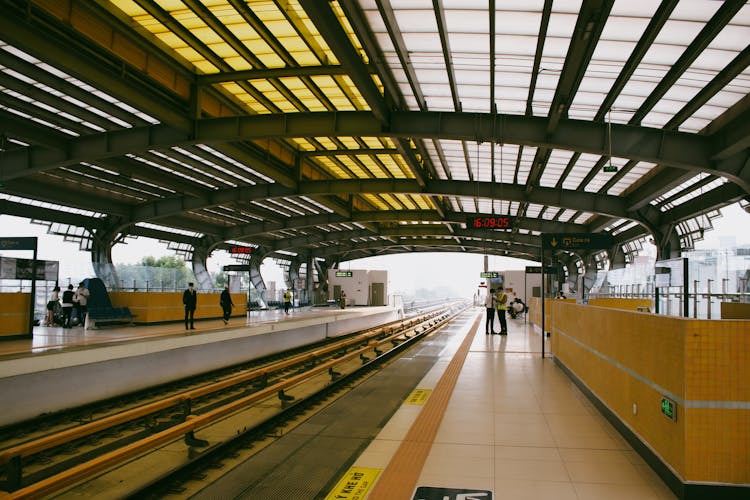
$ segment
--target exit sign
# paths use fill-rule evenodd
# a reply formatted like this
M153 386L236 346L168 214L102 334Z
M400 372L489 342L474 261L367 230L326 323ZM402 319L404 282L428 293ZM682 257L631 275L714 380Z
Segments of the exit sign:
M606 173L618 172L618 167L610 164L603 167L603 171Z
M676 422L676 403L670 399L662 396L661 403L661 412L666 416L672 420Z

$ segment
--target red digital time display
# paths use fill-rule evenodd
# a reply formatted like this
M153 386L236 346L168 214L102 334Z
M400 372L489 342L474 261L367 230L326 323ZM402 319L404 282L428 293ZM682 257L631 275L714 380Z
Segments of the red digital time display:
M467 220L467 228L484 229L512 229L514 220L512 217L504 216L478 216L476 217L469 217Z

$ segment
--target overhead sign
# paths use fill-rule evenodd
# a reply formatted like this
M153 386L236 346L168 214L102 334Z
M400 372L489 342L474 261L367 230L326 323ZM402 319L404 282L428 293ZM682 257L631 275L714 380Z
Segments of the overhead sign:
M419 486L416 491L412 500L493 500L493 493L487 490L469 489L446 488Z
M222 268L224 272L236 271L239 272L247 272L251 271L251 266L249 265L226 265L222 267Z
M33 260L29 259L21 259L4 257L0 257L0 279L32 280L32 274ZM54 261L36 260L36 280L51 281L58 281L59 271L59 261Z
M351 271L336 271L335 273L335 277L353 277L353 272Z
M525 274L542 274L542 266L525 266ZM553 267L548 266L544 268L544 274L555 274L557 270Z
M542 249L562 250L585 249L607 249L611 248L616 244L613 236L607 233L542 233Z
M238 254L242 255L251 254L254 252L254 248L249 246L234 246L230 248L230 254L234 254L232 255Z
M480 278L497 278L499 277L499 273L497 272L480 272Z
M514 218L506 216L477 216L475 217L467 217L467 228L486 229L513 229Z
M37 237L4 237L0 239L0 251L5 250L35 250L37 247Z

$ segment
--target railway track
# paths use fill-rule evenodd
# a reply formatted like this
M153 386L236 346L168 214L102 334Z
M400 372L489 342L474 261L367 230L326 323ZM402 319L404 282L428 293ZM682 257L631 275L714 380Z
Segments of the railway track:
M245 366L205 375L110 402L104 406L58 415L50 415L30 422L25 430L18 426L0 433L1 498L35 498L64 495L65 490L93 485L92 478L110 477L100 482L109 496L143 498L162 495L176 484L195 476L195 470L268 436L268 429L324 400L354 377L360 376L414 342L442 326L466 307L456 303L433 309L418 316L360 332L331 342L270 359L254 361ZM136 485L131 479L117 492L118 477L138 478Z

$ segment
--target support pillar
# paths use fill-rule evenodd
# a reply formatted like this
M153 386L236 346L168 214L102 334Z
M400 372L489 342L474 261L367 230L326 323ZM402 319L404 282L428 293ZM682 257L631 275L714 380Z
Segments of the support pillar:
M264 255L260 253L252 256L250 260L250 280L259 295L259 306L264 309L268 307L267 294L267 288L261 276L260 269L264 256Z
M202 242L194 245L191 262L192 266L192 269L196 279L196 288L200 291L204 291L205 292L213 290L213 281L207 269L207 260L210 255L211 251L210 249L211 245L204 241L200 241Z
M121 224L111 223L104 228L98 229L88 229L92 236L91 255L92 267L97 278L101 279L108 290L116 290L122 288L116 270L112 261L111 252L113 246L124 239L126 233L120 233Z

